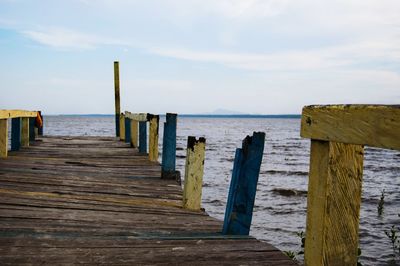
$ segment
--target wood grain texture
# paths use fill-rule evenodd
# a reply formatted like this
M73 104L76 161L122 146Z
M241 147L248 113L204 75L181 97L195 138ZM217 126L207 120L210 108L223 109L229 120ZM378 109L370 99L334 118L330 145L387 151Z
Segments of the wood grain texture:
M205 138L200 138L197 141L195 137L189 136L188 139L187 151L185 169L184 183L183 200L183 207L187 209L194 210L200 210L201 206L202 186L203 176L204 170L205 148Z
M30 135L29 128L29 118L23 117L25 118L21 118L21 147L25 147L29 146L29 133Z
M116 61L114 63L114 82L115 102L115 116L116 136L119 137L120 135L120 112L121 114L120 105L120 86L119 67L119 63L120 62Z
M138 121L148 121L148 113L133 113L126 111L125 113L125 117L126 117L133 120Z
M393 106L377 105L328 105L326 106L307 106L303 108L301 127L301 136L307 138L353 144L366 145L376 147L400 150L400 105Z
M0 119L0 158L7 158L8 154L8 120L6 119Z
M305 247L305 265L356 265L357 261L359 217L361 198L361 189L364 151L362 145L356 145L322 141L312 140L311 145L311 159L308 194L306 240Z
M138 146L138 121L130 119L131 126L130 124L131 132L131 146L135 148L139 147Z
M182 188L173 180L160 179L160 165L150 161L127 143L121 142L118 138L102 137L48 137L39 138L28 147L16 152L10 152L8 160L0 160L0 265L67 265L76 264L99 265L240 265L296 265L281 252L269 244L250 237L220 235L221 221L208 216L205 212L193 211L182 208Z
M159 130L159 116L157 115L153 115L149 120L149 160L157 163L159 154L158 150Z
M162 157L162 178L175 178L176 164L176 141L177 119L177 114L167 113L166 116L166 121L164 124L163 139L163 143L162 148L163 146Z
M119 122L120 134L120 139L121 141L125 141L125 118L124 114L120 114L120 119L119 117L120 124Z
M2 109L4 110L0 110L0 119L16 118L21 117L36 117L37 115L37 111L16 110L6 110Z

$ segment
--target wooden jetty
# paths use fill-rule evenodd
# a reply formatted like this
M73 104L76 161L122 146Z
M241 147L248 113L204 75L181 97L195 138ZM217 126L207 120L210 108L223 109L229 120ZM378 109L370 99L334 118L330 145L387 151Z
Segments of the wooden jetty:
M80 264L181 265L185 264L204 265L296 265L280 251L271 245L247 236L221 235L222 222L211 217L202 211L194 211L182 208L182 188L176 181L171 179L161 179L161 166L126 143L111 137L47 137L37 138L30 146L8 154L8 158L0 161L0 265L32 264L37 265Z

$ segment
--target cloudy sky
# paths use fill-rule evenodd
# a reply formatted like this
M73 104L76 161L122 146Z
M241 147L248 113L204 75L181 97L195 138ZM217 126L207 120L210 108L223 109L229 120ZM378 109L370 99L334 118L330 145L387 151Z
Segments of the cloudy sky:
M400 104L400 0L394 0L190 0L41 0L0 0L0 109L40 109L49 114L82 113L113 113L113 60L120 60L122 109L137 112L151 112L206 113L218 109L234 110L239 112L266 114L300 113L303 105L337 103L367 103Z

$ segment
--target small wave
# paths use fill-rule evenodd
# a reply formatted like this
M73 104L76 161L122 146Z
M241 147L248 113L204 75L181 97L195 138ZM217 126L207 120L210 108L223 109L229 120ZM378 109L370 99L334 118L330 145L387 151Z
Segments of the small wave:
M299 176L308 176L308 172L304 171L293 171L275 170L265 170L267 171L262 171L261 174L281 175L290 176L294 176L292 175Z
M291 189L279 188L272 189L272 191L275 195L276 194L287 197L294 196L305 196L307 195L307 191Z

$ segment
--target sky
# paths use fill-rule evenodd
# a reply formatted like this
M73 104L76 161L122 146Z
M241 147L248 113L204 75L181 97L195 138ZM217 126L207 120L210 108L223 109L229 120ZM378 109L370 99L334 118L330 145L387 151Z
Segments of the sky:
M114 108L113 61L120 61L121 111L160 113L170 112L185 113L210 113L217 109L254 114L300 114L303 106L313 104L400 104L400 0L165 0L40 0L0 0L0 109L42 110L46 114L113 114Z

